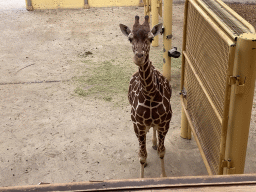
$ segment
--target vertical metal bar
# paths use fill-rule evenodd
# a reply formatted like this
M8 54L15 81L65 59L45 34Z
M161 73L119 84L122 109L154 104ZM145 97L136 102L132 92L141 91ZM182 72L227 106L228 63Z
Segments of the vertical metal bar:
M224 107L223 118L221 134L220 154L219 165L219 169L218 174L221 175L223 174L223 170L222 163L224 159L225 161L225 151L226 145L227 131L229 114L230 100L230 93L231 89L229 83L229 77L233 75L233 68L235 52L236 48L235 44L229 47L229 58L227 74L226 81L226 87L225 94Z
M188 0L186 0L184 10L184 16L183 31L183 39L182 48L182 52L186 51L186 42L187 26L187 22L188 6ZM181 91L184 87L184 79L185 63L185 58L183 54L182 55L182 66L181 70L182 68L181 75L181 89L180 89Z
M188 125L187 138L185 139L191 140L191 128L189 124Z
M172 49L171 48L171 44L172 42L170 36L171 38L172 32L172 0L165 0L164 3L164 16L163 14L164 26L163 41L164 51L163 55L164 59L163 70L163 74L170 82L171 78L171 57L168 56L168 50Z
M187 139L188 133L188 123L185 112L183 111L186 110L182 108L181 119L181 137L185 139Z
M184 13L184 17L183 34L183 40L182 51L185 52L186 50L186 41L187 23L188 5L188 0L186 0L185 4ZM181 120L181 137L187 139L188 135L187 136L188 130L188 121L184 111L184 109L182 109ZM182 59L181 76L181 90L183 90L184 86L184 82L185 74L184 76L185 70L185 57L183 53L182 55Z
M151 6L152 22L152 27L158 24L159 20L158 13L158 0L151 0ZM159 37L157 36L155 36L153 42L152 41L152 46L155 47L159 46Z
M31 0L26 0L26 9L29 11L33 11L33 8Z
M89 9L90 7L88 1L89 0L84 0L84 7L85 9Z
M191 129L188 122L186 115L184 110L186 110L182 108L182 113L181 120L182 118L181 125L182 129L181 130L181 136L182 138L190 140L191 138Z
M146 17L146 15L150 16L150 0L143 0L144 4L144 14ZM150 20L150 17L149 18Z
M144 6L144 4L143 0L140 0L139 3L140 4L137 6L142 7Z
M231 93L230 102L229 117L227 133L227 138L225 154L225 159L230 161L230 168L228 168L227 173L234 174L242 174L244 170L245 161L247 145L250 123L251 113L252 108L254 91L256 71L256 34L245 33L239 36L237 41L237 45L233 73L234 81L231 86Z

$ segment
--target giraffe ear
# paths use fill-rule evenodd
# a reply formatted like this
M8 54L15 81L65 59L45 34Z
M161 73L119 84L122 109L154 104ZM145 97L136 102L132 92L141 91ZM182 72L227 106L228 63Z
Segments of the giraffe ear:
M131 30L125 25L121 24L119 25L122 32L125 36L128 36L131 32Z
M152 29L151 31L154 36L158 35L162 30L162 23L155 25Z

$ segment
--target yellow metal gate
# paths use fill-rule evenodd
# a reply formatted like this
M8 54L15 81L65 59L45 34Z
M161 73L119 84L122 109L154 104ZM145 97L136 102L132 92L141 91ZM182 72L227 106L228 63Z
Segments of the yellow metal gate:
M255 71L256 58L255 43L256 37L254 28L228 7L221 0L187 0L185 6L182 72L181 84L182 116L182 137L189 138L189 133L191 129L194 136L209 174L221 174L242 173L245 156L236 158L232 151L246 150L248 135L250 117L245 117L239 120L241 122L247 124L242 128L233 126L239 121L230 115L235 111L239 113L246 110L251 112L255 73L251 71L246 74L237 68L250 68ZM242 109L241 103L237 106L237 98L243 100L250 105L246 109ZM234 139L238 142L239 147L232 143Z

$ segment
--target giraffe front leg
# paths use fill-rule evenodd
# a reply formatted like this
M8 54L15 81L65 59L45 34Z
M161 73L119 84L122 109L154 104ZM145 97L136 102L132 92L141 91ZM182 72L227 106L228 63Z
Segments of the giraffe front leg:
M144 169L147 165L147 160L146 162L147 158L146 143L146 134L142 135L139 136L139 138L138 136L140 149L139 154L141 167L140 170L140 177L143 178L144 178Z
M161 132L162 131L158 131L159 146L158 147L158 154L160 158L161 164L161 177L167 177L165 170L164 162L165 150L164 142L166 134L167 134L167 131Z
M141 166L140 167L140 177L143 178L144 178L144 169L147 165L146 159L147 159L146 142L146 136L145 127L144 129L140 127L135 124L134 125L134 129L137 137L139 141L139 158Z
M162 171L161 177L167 177L165 170L164 163L164 157L160 158L161 160L161 173Z

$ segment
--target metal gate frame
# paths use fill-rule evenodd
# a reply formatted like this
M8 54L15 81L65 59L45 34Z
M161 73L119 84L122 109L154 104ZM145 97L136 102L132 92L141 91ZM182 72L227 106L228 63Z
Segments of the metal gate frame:
M192 132L199 148L203 160L209 175L218 174L240 174L244 172L244 168L247 144L249 131L251 112L253 100L256 71L256 38L255 29L246 21L220 0L186 0L185 4L184 19L184 24L182 56L181 89L182 116L181 129L181 137L190 139ZM188 41L187 36L189 33L187 28L190 17L189 12L192 7L197 12L218 36L228 47L228 52L224 53L229 56L226 65L227 69L225 73L225 92L222 105L223 112L220 113L214 99L216 100L207 89L194 64L197 60L187 53ZM207 100L212 111L214 111L215 117L221 124L221 134L219 134L219 143L216 141L219 145L218 151L211 156L215 155L220 159L215 167L212 166L212 159L207 157L205 144L201 137L204 133L204 127L198 127L196 124L197 118L202 121L197 115L201 113L192 114L188 107L192 104L190 99L196 92L187 93L187 88L193 84L189 81L184 80L189 78L186 76L188 68L194 73L194 78L199 86L202 93ZM209 118L203 121L215 121ZM205 50L196 50L200 52ZM195 64L200 66L200 63Z

